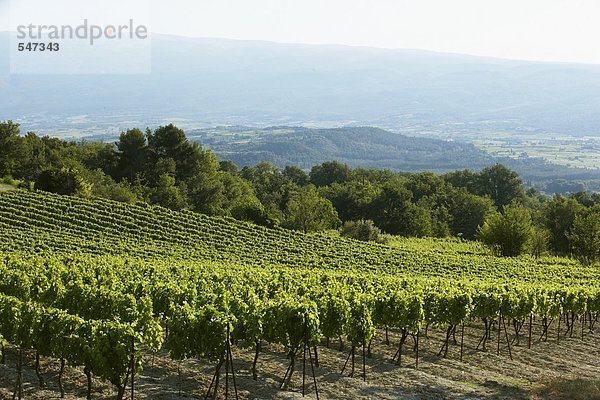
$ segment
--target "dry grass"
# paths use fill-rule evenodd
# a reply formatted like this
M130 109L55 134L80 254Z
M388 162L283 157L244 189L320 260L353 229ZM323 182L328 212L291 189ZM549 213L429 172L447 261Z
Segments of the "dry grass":
M548 382L544 384L534 391L532 398L536 399L576 400L596 400L600 399L600 379L581 379L567 380L559 379Z

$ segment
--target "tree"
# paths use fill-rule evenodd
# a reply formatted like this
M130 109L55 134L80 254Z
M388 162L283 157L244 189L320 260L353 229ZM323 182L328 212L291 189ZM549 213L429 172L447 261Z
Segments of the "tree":
M105 174L101 169L95 169L97 170L90 171L86 174L86 178L92 185L92 192L93 196L100 197L127 203L134 203L140 200L136 194L134 193L131 185L128 180L123 180L122 182L116 183L110 176Z
M151 190L150 197L151 202L173 210L180 210L187 207L186 195L182 191L180 187L176 186L176 182L174 177L166 173L161 175L156 187Z
M571 193L569 197L575 200L579 203L586 207L591 207L595 205L595 200L597 199L598 193L594 193L594 195L593 195L586 191L578 191L580 192Z
M464 170L459 170L446 173L443 177L446 181L455 187L460 188L464 188L469 192L473 194L477 194L477 186L479 175L471 170L466 169Z
M493 166L485 168L479 173L477 181L477 194L490 197L494 203L499 209L515 201L523 202L524 196L524 192L522 182L517 173L500 164L496 164Z
M187 181L187 191L190 204L191 207L194 211L211 215L220 215L224 214L222 205L224 201L223 196L224 189L223 182L219 179L217 175L204 174L200 174Z
M286 218L285 225L290 228L306 232L336 228L340 223L337 213L330 201L320 196L315 187L311 185L298 189L298 191L288 202L286 209Z
M186 181L200 174L216 174L219 167L218 160L210 150L205 150L196 143L189 143L183 130L171 124L157 128L154 132L147 132L148 146L151 159L155 165L160 159L169 158L174 160L176 164L176 171L175 176L177 183Z
M223 171L219 171L216 175L204 174L200 174L192 178L187 181L187 192L191 208L195 211L211 215L224 215L231 216L238 219L251 221L259 224L270 225L263 206L257 198L254 192L252 185L238 175Z
M534 229L534 231L531 240L531 252L536 259L541 257L541 255L547 251L549 242L550 235L547 230L542 228L543 229Z
M147 132L148 146L150 150L155 157L169 157L175 159L179 156L183 148L187 145L189 145L188 141L183 130L171 124L165 126L161 126L153 132Z
M252 166L244 167L241 172L241 176L252 184L259 199L265 204L273 201L278 202L281 198L281 189L290 181L285 177L283 176L279 168L266 161L264 161Z
M97 142L88 142L84 141L74 146L68 146L65 148L72 150L71 158L81 163L85 168L90 170L101 169L106 173L113 174L118 168L118 156L114 144Z
M313 166L310 173L310 182L317 186L326 186L335 183L342 183L349 180L351 176L351 170L349 166L335 161L325 162L320 165Z
M370 211L371 204L377 197L380 193L381 189L367 180L356 180L355 179L342 183L334 183L327 187L321 188L320 192L332 202L342 221L358 220L363 219L368 219Z
M547 195L541 192L537 188L529 187L525 193L525 198L523 204L535 213L537 218L541 214L540 212L545 202L549 199ZM537 222L535 218L533 219Z
M479 230L478 237L482 242L494 249L504 256L517 256L523 253L527 248L530 243L534 232L530 210L517 203L513 203L504 207L503 214L496 213L489 216Z
M475 239L479 227L482 226L487 216L495 211L493 203L490 199L472 194L468 192L463 188L459 188L451 191L449 204L450 222L450 227L452 234L460 236L470 240Z
M577 216L586 208L574 199L566 198L560 195L556 195L550 200L545 203L541 212L541 218L545 227L549 232L550 236L549 241L551 249L560 254L567 254L571 251L570 234Z
M250 182L253 187L257 197L263 205L268 218L272 222L277 223L285 219L284 212L292 195L298 188L290 179L282 174L279 168L267 162L261 162L257 165L244 167L241 172L241 176L246 180Z
M576 215L572 230L568 235L571 241L574 254L581 263L585 265L590 265L600 260L600 206L596 206L587 210L581 215Z
M0 177L7 176L15 176L15 174L19 172L20 167L25 159L26 151L22 137L20 135L20 125L9 120L10 121L0 122Z
M37 178L42 171L50 167L47 155L47 148L45 142L35 134L32 132L28 132L23 139L26 154L24 162L21 166L21 170L18 177L28 180L33 181Z
M431 236L433 232L431 216L431 210L425 207L415 205L411 200L413 194L402 185L395 183L388 183L383 186L381 192L373 201L370 207L373 222L387 233L408 236Z
M447 184L444 179L430 172L424 172L409 175L406 187L412 194L412 202L419 207L419 212L428 211L430 223L422 226L427 228L421 233L421 236L428 236L445 237L450 235L450 221L451 219L448 206L449 189L451 186Z
M408 237L419 237L436 236L437 231L433 223L434 219L432 214L434 210L422 205L416 204L409 202L405 210L406 213L403 222L404 230L398 233Z
M429 212L431 223L431 231L430 235L436 237L446 237L451 235L451 231L449 225L451 218L448 207L444 205L434 204L432 200L424 197L416 204L420 207L429 210Z
M237 174L241 171L240 170L237 165L233 162L229 160L222 160L224 161L219 161L219 169L220 171L224 171L233 174Z
M50 167L57 167L65 157L64 153L66 148L71 145L57 138L53 138L48 136L45 136L41 138L44 145L45 153L45 157L48 164L47 168L42 169L47 169Z
M197 143L183 145L180 152L175 159L177 166L177 179L180 181L185 181L199 174L216 175L219 169L219 165L218 158L208 149L204 149Z
M150 184L154 185L158 184L159 180L162 175L167 174L173 177L177 176L176 175L177 169L176 163L174 159L169 157L165 157L158 159L153 168L151 172L152 175L155 176L150 179Z
M372 219L377 225L387 233L394 234L404 234L407 230L404 223L407 215L407 210L408 206L411 202L411 194L403 185L385 184L382 188L381 193L374 199L370 208Z
M130 183L133 183L137 175L145 172L147 166L148 156L148 148L146 144L146 136L141 130L134 128L121 133L117 143L118 155L118 167L117 174L120 178L124 178L128 179Z
M276 221L269 220L265 212L263 205L254 197L247 197L249 198L240 199L231 204L230 213L233 218L240 220L250 221L260 225L271 227L275 227Z
M447 192L446 182L441 177L430 172L421 172L423 173L412 174L409 178L406 186L412 193L412 201L416 203L425 196L435 201L439 197L444 197Z
M296 166L291 166L287 165L283 171L283 176L287 178L295 184L299 186L304 186L308 184L310 179L308 174L303 171L303 170Z
M42 172L39 176L35 183L35 189L64 195L76 195L82 197L91 197L93 187L91 183L86 180L83 175L77 168L72 168L64 167L60 169L49 169Z
M267 220L264 208L256 196L252 187L249 182L238 176L230 173L221 171L219 174L219 179L222 184L223 191L222 196L223 201L221 207L226 215L230 215L237 219L251 221L259 224L266 225L270 224Z

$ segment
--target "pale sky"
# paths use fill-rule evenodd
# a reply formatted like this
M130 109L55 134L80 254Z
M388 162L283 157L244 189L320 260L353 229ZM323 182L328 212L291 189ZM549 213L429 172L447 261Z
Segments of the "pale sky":
M594 0L168 0L146 0L141 13L151 16L150 28L152 32L194 37L215 37L252 40L264 40L288 43L334 44L360 45L376 47L422 49L516 59L595 63L600 65L600 0ZM56 2L45 0L12 0L12 7L18 7L20 2L36 2L42 7L54 7L55 13L49 13L56 19L61 15L80 17L71 12L56 6ZM96 4L99 13L110 15L116 6L121 7L130 1L85 0ZM0 0L0 29L6 30L8 26L8 0Z

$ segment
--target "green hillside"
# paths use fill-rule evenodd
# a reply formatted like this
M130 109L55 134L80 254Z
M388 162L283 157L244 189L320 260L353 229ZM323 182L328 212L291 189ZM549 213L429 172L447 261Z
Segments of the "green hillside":
M469 254L473 246L461 246L459 242L436 240L446 246L433 245L426 239L397 239L393 246L364 242L318 233L308 234L282 229L270 229L230 218L212 217L187 211L177 212L143 203L132 205L101 199L87 200L75 197L15 191L0 195L0 237L3 250L27 250L42 253L50 251L121 255L147 258L172 257L187 260L224 261L255 266L285 266L299 268L314 268L373 271L385 274L419 274L425 276L435 276L510 279L554 281L563 283L567 280L577 282L581 278L586 282L592 277L600 277L598 268L584 268L572 260L554 257L537 260L530 257L514 258L500 258L479 251Z

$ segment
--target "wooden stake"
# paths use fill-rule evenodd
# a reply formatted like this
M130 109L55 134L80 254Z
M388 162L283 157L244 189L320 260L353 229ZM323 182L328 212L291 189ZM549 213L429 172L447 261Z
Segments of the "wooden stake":
M312 360L312 357L310 349L309 350L309 355L311 363L310 362L313 377L314 387L315 387L316 399L319 400L319 396L317 384L316 377Z
M511 349L511 346L508 334L508 330L507 330L505 321L504 317L502 317L503 327L504 327L505 335L508 347L509 355L510 359L513 360Z
M366 381L366 368L365 351L365 344L363 343L362 349L363 367L363 381L367 382Z
M238 394L236 381L234 364L233 363L233 358L231 348L230 335L229 326L228 324L227 331L227 351L230 362L232 377L234 388L235 396L236 400L238 400Z
M134 400L134 386L135 366L135 351L134 340L132 337L131 342L131 359L130 363L131 373L131 400Z
M303 360L302 381L302 395L304 398L305 394L305 380L306 360L306 348L307 344L306 325L306 321L305 319L304 336L303 356Z
M418 330L416 336L416 348L415 365L415 369L418 369L419 357L419 342L420 330Z
M557 343L560 343L560 333L561 323L561 319L562 315L559 315L558 321L557 336Z
M532 322L533 316L534 315L530 314L529 321L529 325L528 342L528 349L531 349L532 333Z
M497 340L497 355L500 355L500 336L501 328L500 319L502 316L501 314L498 318L498 323Z
M464 343L464 335L465 325L463 321L461 329L461 334L460 353L460 362L463 362Z

